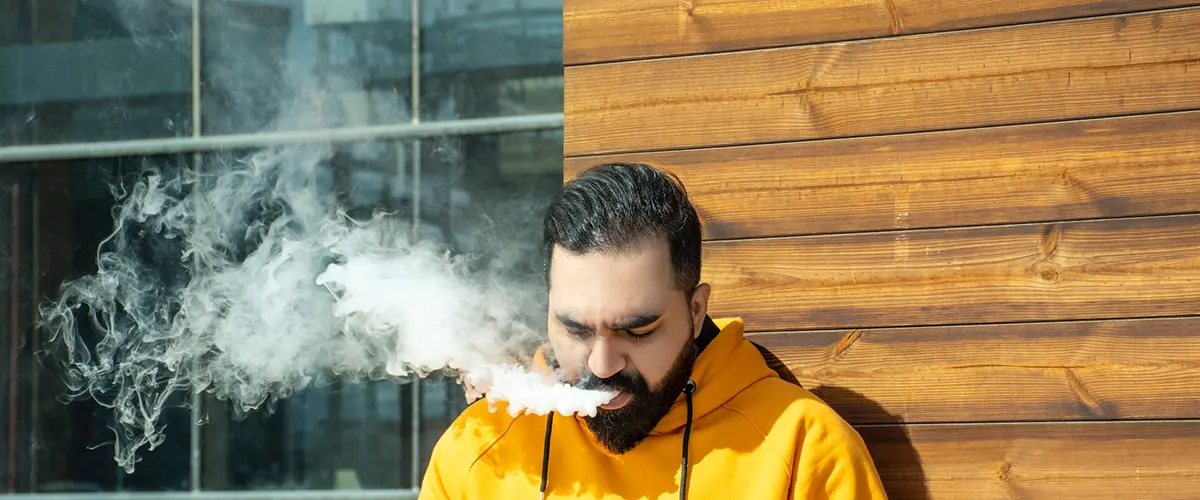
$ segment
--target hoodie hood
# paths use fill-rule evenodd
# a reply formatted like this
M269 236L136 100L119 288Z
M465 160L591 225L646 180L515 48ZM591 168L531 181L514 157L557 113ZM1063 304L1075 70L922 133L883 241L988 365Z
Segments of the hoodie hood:
M435 446L420 491L421 500L571 498L637 498L699 500L723 498L789 498L816 496L833 500L884 500L886 496L865 445L852 427L815 396L770 368L759 348L745 338L741 319L706 320L695 343L700 350L683 393L646 439L626 454L612 455L597 443L580 416L509 414L499 402L495 408L484 402L475 402L458 417ZM549 375L552 351L545 349L535 354L535 363Z
M693 420L700 420L729 401L746 388L766 378L778 377L776 373L767 366L759 352L749 341L745 340L742 320L737 317L715 321L707 317L698 342L703 342L706 333L711 332L712 338L706 345L701 344L701 351L693 367L691 378L696 383L696 390L693 396ZM682 394L669 411L654 428L651 435L660 435L680 432L687 422L688 414L686 403Z

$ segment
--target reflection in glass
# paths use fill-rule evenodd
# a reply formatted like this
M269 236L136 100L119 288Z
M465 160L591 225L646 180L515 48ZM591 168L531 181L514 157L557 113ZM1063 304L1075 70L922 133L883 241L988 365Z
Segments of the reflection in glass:
M431 225L447 236L456 251L471 254L484 262L493 260L506 266L510 278L541 281L540 245L542 212L562 184L562 130L451 137L423 142L424 150L420 190L422 224Z
M97 246L114 229L110 210L114 203L110 185L130 186L144 165L143 159L120 158L116 159L6 165L0 179L0 252L5 265L0 268L0 278L7 284L19 284L0 288L0 297L6 302L0 311L5 327L0 329L4 374L0 376L0 423L4 424L0 439L0 492L76 492L158 490L184 490L188 488L189 411L181 408L182 395L169 402L161 422L169 429L161 446L142 454L135 474L128 475L113 462L113 412L91 400L64 403L68 390L62 382L62 371L46 351L52 346L45 332L32 328L37 304L57 296L61 282L96 272ZM84 341L93 347L99 336L82 311L77 316ZM186 158L152 158L152 163L162 169L189 168ZM7 432L15 419L16 436ZM161 263L171 267L170 258ZM164 266L164 275L173 272Z
M205 134L258 132L265 130L321 128L409 122L411 51L409 0L365 1L325 0L224 0L202 2L203 77L202 128Z
M233 415L225 404L212 398L205 401L206 424L200 428L203 439L202 487L207 490L284 489L397 489L411 487L408 468L411 451L411 386L378 381L374 382L342 382L326 387L314 387L276 404L271 410L251 413L240 418Z
M357 489L408 488L417 485L436 440L467 405L464 393L455 380L433 377L420 383L419 409L414 407L412 385L389 382L343 382L311 388L274 406L271 411L237 417L220 401L206 399L202 426L203 488L210 490L277 488L316 489ZM411 220L414 193L420 192L420 226L422 237L442 240L454 254L470 253L479 266L503 265L502 275L517 282L540 283L540 213L561 184L561 131L469 136L422 141L422 168L419 184L412 179L411 144L395 142L337 144L333 157L322 164L319 178L359 218L381 208ZM413 481L414 423L420 440L417 446L418 477ZM205 166L218 165L226 159L205 158ZM530 311L536 316L545 311Z
M421 113L423 121L562 112L562 0L477 0L465 1L421 0Z
M236 415L228 404L211 397L204 400L202 435L202 488L206 490L285 489L410 489L412 453L412 386L388 381L340 381L330 384L314 385L267 408L245 415ZM315 175L318 194L332 194L352 218L367 219L377 210L387 210L400 220L410 222L413 190L410 145L400 142L334 144L332 156L317 165ZM251 154L251 150L205 154L202 168L214 172Z
M116 0L0 0L0 146L183 136L191 134L191 9L188 2L132 2Z
M438 228L457 252L471 254L480 267L486 266L510 283L541 287L542 283L541 236L543 210L562 186L562 129L532 132L463 136L424 142L421 182L421 220ZM440 436L467 405L462 388L451 379L422 385L421 471L425 471L433 447ZM530 311L538 326L545 325L545 305L541 304L539 310Z
M129 490L366 489L410 488L418 484L434 443L468 403L453 379L429 378L414 386L389 382L344 382L311 387L265 410L238 417L216 398L205 398L198 428L180 395L170 402L163 418L166 440L153 450L140 449L136 473L127 476L113 461L112 411L88 401L65 404L61 371L38 355L47 345L46 333L32 329L36 305L55 296L61 282L95 272L97 245L113 229L111 183L131 183L145 167L213 169L249 154L246 150L179 156L7 164L0 171L0 335L0 492L76 492ZM0 146L192 136L192 1L150 0L0 0ZM267 130L407 123L410 119L411 3L407 0L203 0L200 4L201 129L204 134L245 133ZM354 217L364 218L381 209L417 223L422 237L443 241L452 252L473 254L474 263L515 282L541 284L540 229L542 208L561 187L562 129L532 132L338 144L318 174L320 188L337 196ZM421 1L421 121L562 112L561 1L539 0ZM198 431L199 484L189 484L190 436ZM80 321L90 342L96 341L87 321Z

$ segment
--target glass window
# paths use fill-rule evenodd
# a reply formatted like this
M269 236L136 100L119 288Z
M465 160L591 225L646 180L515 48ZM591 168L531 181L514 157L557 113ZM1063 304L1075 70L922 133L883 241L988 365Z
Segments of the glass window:
M203 84L202 130L205 134L244 133L266 130L361 126L407 122L410 118L411 32L411 8L408 0L225 0L202 2ZM303 106L305 117L292 116L287 112Z
M2 0L0 8L0 146L183 136L191 134L191 9L188 2L133 2L117 0Z
M268 408L238 416L229 405L215 398L205 398L203 411L201 485L204 490L313 489L403 489L412 487L413 443L413 386L389 381L337 381L330 385L314 385ZM336 144L330 157L316 166L315 179L321 193L333 193L350 216L365 219L377 210L387 210L400 220L411 222L413 187L411 145L398 140L366 143ZM213 171L252 155L253 150L205 154L203 168Z
M149 167L211 171L250 155L253 148L176 155L0 164L0 332L0 492L47 493L210 490L396 490L418 486L434 443L468 404L453 377L432 376L415 385L388 381L344 381L310 386L268 408L243 415L216 397L203 396L200 409L192 412L183 393L168 401L160 423L166 426L163 443L139 449L136 471L128 475L114 461L113 411L91 400L66 403L62 369L47 359L48 333L34 328L38 305L55 297L62 282L95 272L98 246L113 229L113 184L128 185ZM206 135L409 123L411 119L411 1L405 0L0 0L0 147L192 136L193 103L200 103L200 132ZM418 225L419 235L446 243L452 252L473 254L475 265L520 281L541 284L541 212L562 184L562 128L526 132L502 132L409 140L386 139L334 144L332 156L319 166L318 185L348 207L350 216L365 218L381 208ZM410 0L420 2L420 116L421 122L562 112L561 0ZM79 320L86 342L96 343L99 332L81 315ZM194 96L192 67L200 68L200 95ZM199 26L200 51L191 46L193 26Z
M543 281L541 255L542 217L545 208L562 187L562 128L542 131L462 136L422 141L420 223L435 226L457 252L468 253L491 272L499 271L506 281L540 286ZM467 405L463 389L453 380L440 379L422 382L421 460L419 467L423 474L436 441ZM545 304L538 310L530 311L536 326L545 325Z
M467 404L463 390L454 380L436 376L421 381L415 408L412 385L392 382L340 382L328 387L313 387L276 405L270 412L255 412L239 418L220 401L206 398L202 430L202 488L207 490L282 489L395 489L417 487L436 441ZM541 212L561 185L562 130L545 131L441 138L421 141L422 161L419 183L413 180L412 143L386 142L340 144L320 175L353 216L366 217L379 208L411 221L414 195L419 192L419 222L424 236L445 242L453 252L479 257L479 265L503 264L510 280L540 281L540 248ZM220 165L248 152L224 153L203 161L206 166ZM413 481L414 433L416 439L417 481Z
M423 120L438 120L562 112L563 105L562 74L562 0L471 0L463 1L421 0L421 115Z
M0 310L4 376L0 374L0 430L0 465L0 491L78 492L188 489L189 411L181 408L182 394L168 403L161 422L171 430L157 449L142 454L135 473L129 476L114 461L113 412L90 399L67 403L62 369L42 352L52 346L46 332L32 327L38 301L56 297L60 283L96 272L97 247L114 229L110 211L115 203L109 185L127 185L146 163L138 157L6 165L0 176L0 255L5 265L0 267L0 298L5 301ZM81 313L78 317L82 339L93 348L99 334ZM151 162L161 168L189 168L185 157L158 157ZM104 392L101 397L107 401L112 392Z
M530 276L541 280L540 244L542 211L562 185L562 130L450 137L424 141L421 186L421 224L433 224L450 239L455 249L484 258L499 259L518 279Z
M205 401L206 422L200 429L202 437L202 488L207 490L310 489L401 489L411 487L412 411L411 385L381 381L367 382L339 382L330 387L312 388L280 402L269 412L259 411L236 418L225 404L215 399Z

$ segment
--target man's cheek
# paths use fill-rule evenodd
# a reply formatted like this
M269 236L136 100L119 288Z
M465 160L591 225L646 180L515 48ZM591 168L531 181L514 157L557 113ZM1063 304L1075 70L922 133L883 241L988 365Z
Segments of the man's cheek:
M571 382L578 382L584 375L588 373L587 364L587 359L586 352L582 354L577 354L568 358L568 360L563 363L562 368L565 374Z
M667 344L657 345L652 349L648 348L636 353L633 357L632 362L637 367L640 374L651 388L655 388L666 375L679 353L676 349L669 348Z
M572 342L560 339L556 340L552 339L552 347L555 351L554 356L558 365L557 367L568 381L573 382L577 381L580 377L586 364L587 358L586 349L581 349Z

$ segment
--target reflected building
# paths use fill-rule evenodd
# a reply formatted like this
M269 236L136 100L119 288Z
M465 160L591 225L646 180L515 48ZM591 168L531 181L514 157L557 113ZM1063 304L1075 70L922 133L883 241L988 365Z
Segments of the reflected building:
M0 0L0 256L0 496L129 492L153 495L271 492L282 495L300 490L336 490L347 497L400 496L417 485L435 440L467 404L453 380L428 379L416 387L388 382L341 383L307 390L265 411L238 418L220 401L205 398L198 409L187 409L185 394L165 413L166 440L154 450L142 450L135 474L128 475L114 463L110 412L91 401L64 403L62 376L37 358L48 339L33 327L37 305L55 296L60 283L95 271L97 245L113 230L111 185L149 166L216 170L262 146L315 131L335 131L334 155L322 165L323 183L357 214L384 208L414 221L428 237L443 239L454 251L504 258L522 278L539 274L540 210L562 184L562 0L313 0ZM499 234L508 244L488 243Z

